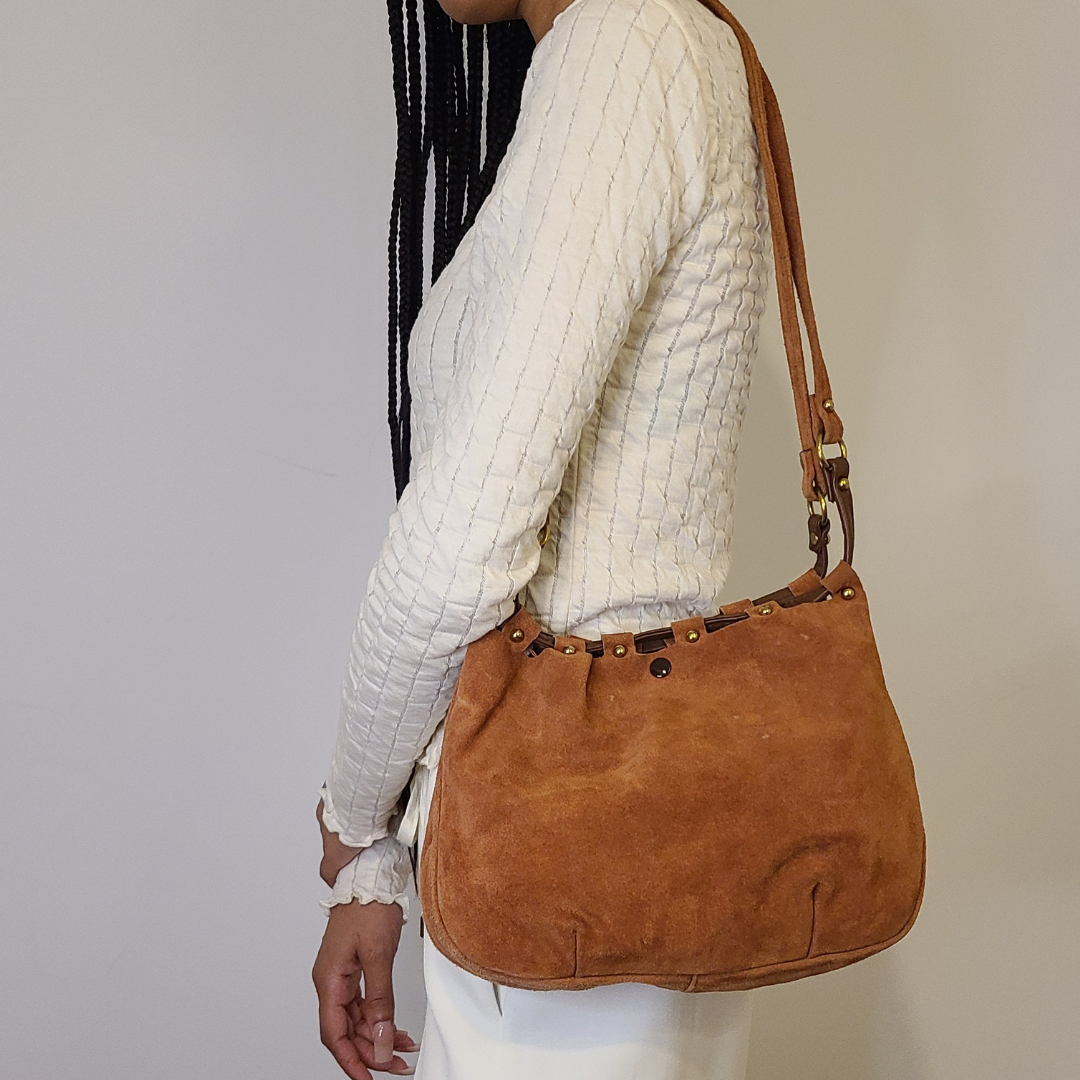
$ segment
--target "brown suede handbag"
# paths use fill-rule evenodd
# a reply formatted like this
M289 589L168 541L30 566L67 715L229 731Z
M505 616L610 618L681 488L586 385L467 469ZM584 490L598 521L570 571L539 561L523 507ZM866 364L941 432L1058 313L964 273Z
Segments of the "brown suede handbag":
M495 983L531 989L574 989L628 981L687 991L748 989L836 969L883 950L903 937L916 919L924 887L925 841L912 763L881 669L863 588L852 567L854 528L848 460L815 325L787 143L774 93L745 31L717 0L701 0L734 29L743 51L756 133L767 187L780 308L799 430L814 568L780 591L643 633L608 634L598 641L545 633L525 608L468 647L448 717L420 865L419 886L426 926L435 947L460 967ZM829 502L843 527L844 559L828 572ZM814 394L808 389L798 312L800 304L813 366Z

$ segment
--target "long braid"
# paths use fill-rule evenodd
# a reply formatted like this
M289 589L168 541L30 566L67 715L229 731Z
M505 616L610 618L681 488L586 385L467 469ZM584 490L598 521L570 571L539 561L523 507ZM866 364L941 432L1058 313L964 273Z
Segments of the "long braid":
M523 85L532 51L532 38L524 22L516 21L490 25L488 29L488 108L484 167L479 179L476 204L470 209L473 218L494 182L497 169L504 155L516 125Z
M473 216L472 211L479 185L483 154L481 141L484 117L484 71L485 31L483 26L468 26L466 30L466 48L467 70L465 133L465 169L467 177L466 217Z
M402 207L408 162L408 94L403 11L394 0L388 0L389 25L393 65L393 84L398 133L398 141L389 235L389 323L388 327L389 349L389 421L395 482L400 492L402 486L400 466L404 457L400 419L399 392L399 351L404 333L402 305L403 284L401 280L402 244Z
M522 90L534 43L526 25L521 21L466 28L448 18L436 0L388 0L398 138L389 234L388 408L395 486L399 499L408 481L411 464L411 394L408 379L408 343L423 298L425 202L430 159L434 174L434 192L431 282L444 270L488 194L515 128ZM417 2L424 4L422 36Z
M449 43L450 81L447 90L452 106L452 113L446 133L448 162L446 238L449 254L455 250L460 238L458 233L467 191L468 171L465 143L468 106L467 91L467 75L465 67L464 27L449 20Z
M435 178L434 191L432 264L441 268L446 262L445 224L447 208L447 158L444 139L440 136L446 129L450 109L444 93L435 93L433 88L445 86L446 49L433 43L444 31L442 25L434 16L443 12L437 5L425 4L424 10L426 47L425 52L426 65L424 106L425 118L425 152L432 155ZM436 140L436 132L441 134Z

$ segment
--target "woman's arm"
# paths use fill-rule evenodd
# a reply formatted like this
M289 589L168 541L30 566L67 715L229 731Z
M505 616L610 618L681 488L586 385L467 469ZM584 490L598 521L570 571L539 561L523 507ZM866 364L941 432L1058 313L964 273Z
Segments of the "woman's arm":
M473 309L448 398L428 448L419 455L370 576L352 642L337 744L324 793L323 823L343 844L362 849L385 836L396 801L418 756L447 708L466 646L512 613L514 597L535 572L539 559L538 531L650 280L704 206L715 158L717 116L684 34L668 9L656 0L632 4L589 0L567 9L537 49L518 128L491 196L479 214L468 272Z

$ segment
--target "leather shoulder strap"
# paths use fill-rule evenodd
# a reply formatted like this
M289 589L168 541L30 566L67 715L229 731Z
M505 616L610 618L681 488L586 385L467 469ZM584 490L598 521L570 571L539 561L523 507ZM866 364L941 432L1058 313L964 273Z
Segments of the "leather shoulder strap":
M699 0L732 28L740 45L746 71L752 115L766 187L774 255L776 285L786 354L793 394L801 448L803 495L809 500L822 500L832 492L822 446L842 442L843 426L835 408L820 343L807 274L805 252L789 149L777 99L753 44L743 26L719 0ZM808 385L800 319L800 310L810 349L813 374L813 392Z

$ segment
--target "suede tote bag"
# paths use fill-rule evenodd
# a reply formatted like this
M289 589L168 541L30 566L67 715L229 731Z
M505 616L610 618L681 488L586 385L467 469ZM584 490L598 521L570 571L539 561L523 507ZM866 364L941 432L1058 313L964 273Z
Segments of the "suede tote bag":
M925 840L912 763L882 672L863 586L852 567L854 523L847 453L818 340L787 144L775 96L746 32L717 0L700 0L733 28L742 47L772 226L777 289L797 420L814 568L774 593L646 632L610 634L597 641L546 633L524 607L468 647L448 716L418 876L424 919L434 946L460 967L499 984L534 989L575 989L631 980L684 991L740 990L825 972L873 955L901 939L915 921L923 893ZM830 503L843 535L843 558L829 570ZM811 354L814 392L808 388L799 318L800 307Z

